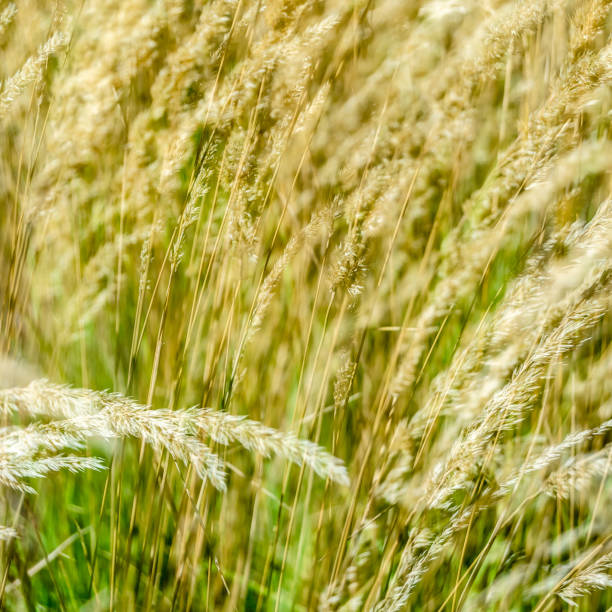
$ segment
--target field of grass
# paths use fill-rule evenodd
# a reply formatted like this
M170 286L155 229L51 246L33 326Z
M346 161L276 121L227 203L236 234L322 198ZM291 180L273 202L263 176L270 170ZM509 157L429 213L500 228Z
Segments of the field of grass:
M612 610L612 245L612 1L594 0L0 0L0 609L12 611L300 611Z

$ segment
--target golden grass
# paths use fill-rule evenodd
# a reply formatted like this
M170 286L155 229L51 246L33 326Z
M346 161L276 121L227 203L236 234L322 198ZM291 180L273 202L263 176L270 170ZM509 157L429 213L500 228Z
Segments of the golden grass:
M612 460L612 291L611 4L603 0L351 0L194 0L25 1L0 6L0 608L83 610L504 610L607 609L612 605L610 483Z

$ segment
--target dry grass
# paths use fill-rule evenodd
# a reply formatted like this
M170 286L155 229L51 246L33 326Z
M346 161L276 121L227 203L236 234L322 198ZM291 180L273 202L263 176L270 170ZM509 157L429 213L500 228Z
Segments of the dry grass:
M114 0L45 2L0 2L0 608L10 610L394 610L607 610L612 604L611 484L612 452L612 145L612 5L604 0L256 1Z

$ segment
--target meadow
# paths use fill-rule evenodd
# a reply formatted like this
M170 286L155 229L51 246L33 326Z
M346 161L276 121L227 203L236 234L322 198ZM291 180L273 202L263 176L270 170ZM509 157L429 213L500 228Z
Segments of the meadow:
M593 0L0 0L0 610L332 612L612 610L612 208L612 2Z

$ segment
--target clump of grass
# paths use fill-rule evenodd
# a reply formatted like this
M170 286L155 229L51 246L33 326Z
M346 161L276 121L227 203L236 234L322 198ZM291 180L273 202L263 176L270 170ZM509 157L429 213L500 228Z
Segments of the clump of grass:
M604 0L470 1L273 0L269 2L142 0L74 3L0 3L0 572L1 609L322 610L555 609L563 605L602 610L612 606L609 539L612 411L611 359L612 201L610 130L612 67L610 3Z
M170 411L164 409L152 410L118 394L91 391L52 384L44 380L31 383L27 387L0 391L0 405L5 413L16 412L60 419L44 425L8 431L3 437L4 452L12 462L2 477L5 484L28 491L33 490L19 481L25 476L32 475L42 476L46 470L99 468L99 464L86 458L56 456L35 459L33 464L25 466L22 474L19 460L27 464L37 453L65 448L79 448L87 438L98 437L110 439L120 437L138 437L159 451L165 450L174 458L192 466L200 477L209 480L217 489L226 490L223 461L198 440L199 435L205 435L223 446L236 441L250 450L268 456L272 453L278 454L298 464L308 465L319 475L348 487L349 481L343 464L313 443L279 432L248 419L211 410L186 409ZM41 465L39 474L36 465Z

